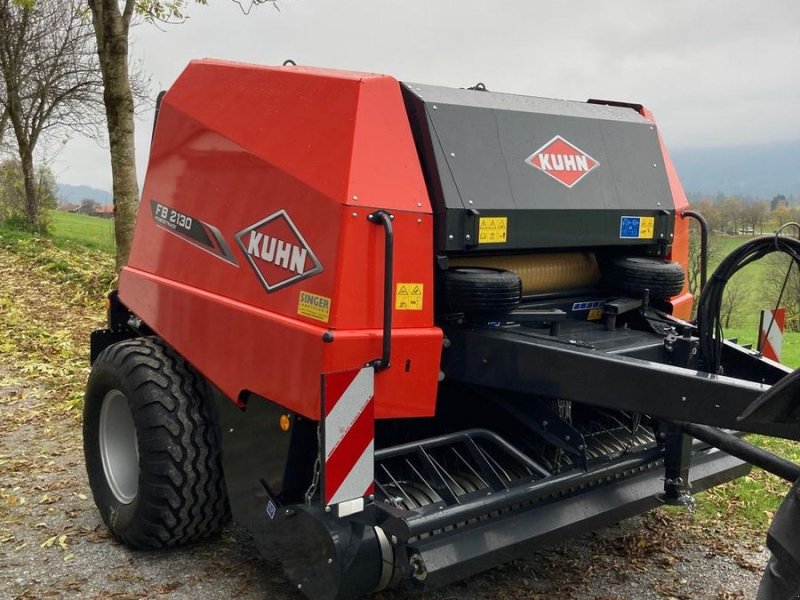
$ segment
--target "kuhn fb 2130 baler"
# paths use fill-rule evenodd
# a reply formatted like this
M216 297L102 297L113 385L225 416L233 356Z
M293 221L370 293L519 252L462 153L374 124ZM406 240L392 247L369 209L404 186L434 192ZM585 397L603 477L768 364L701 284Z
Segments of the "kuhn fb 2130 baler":
M130 261L110 298L109 327L92 335L92 368L85 401L85 450L90 483L101 515L117 538L136 548L168 547L212 534L230 514L248 527L261 551L280 560L288 578L311 600L355 598L391 586L439 586L544 546L666 503L690 504L692 493L746 474L751 462L795 480L798 467L755 449L740 438L743 430L798 439L799 374L724 339L718 326L721 291L728 276L745 263L775 250L798 256L799 241L782 234L756 240L725 260L703 291L696 323L685 281L688 241L689 206L651 114L640 105L601 101L572 102L408 83L387 76L297 67L261 67L206 60L191 63L160 103ZM776 535L771 546L791 557L793 542Z

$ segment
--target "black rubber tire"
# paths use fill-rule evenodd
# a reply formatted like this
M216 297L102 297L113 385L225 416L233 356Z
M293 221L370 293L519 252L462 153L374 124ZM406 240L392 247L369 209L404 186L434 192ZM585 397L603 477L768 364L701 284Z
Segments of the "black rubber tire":
M501 315L506 314L519 306L522 288L521 279L517 274L506 270L474 267L459 267L449 269L441 273L439 293L441 312L450 313Z
M800 597L800 542L797 535L797 530L800 523L800 482L797 482L790 490L777 511L770 527L767 539L767 545L771 551L772 555L763 574L756 600L795 600Z
M96 504L103 520L117 539L132 548L151 549L180 545L214 534L226 523L230 514L222 467L219 433L207 383L187 362L158 338L142 337L113 344L100 354L92 367L85 395L83 417L84 449L88 478ZM138 453L138 484L130 502L122 502L112 489L104 467L100 444L100 415L104 399L117 395L114 389L124 394L132 419ZM117 404L124 407L124 401L118 400Z
M667 260L649 257L615 257L601 262L601 267L604 286L610 291L635 297L641 297L645 289L649 290L651 299L662 299L671 297L680 293L684 286L685 276L683 268L677 263Z

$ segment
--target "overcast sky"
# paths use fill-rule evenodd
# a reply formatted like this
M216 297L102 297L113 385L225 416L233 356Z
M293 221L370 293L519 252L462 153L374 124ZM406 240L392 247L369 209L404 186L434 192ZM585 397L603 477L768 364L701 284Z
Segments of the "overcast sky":
M281 0L280 12L269 6L256 7L246 17L232 0L211 0L209 7L193 6L187 24L167 27L140 25L133 31L131 53L151 76L153 96L170 85L191 58L210 57L276 65L291 57L299 64L386 73L403 80L462 87L482 81L492 90L538 96L583 100L591 97L643 103L653 111L669 146L678 149L765 143L800 139L800 0L752 1L664 1L660 2L503 0L499 2L468 0L449 1L429 0ZM53 166L59 182L112 188L108 152L90 140L73 138L59 154ZM145 172L153 112L149 110L137 124L137 164L141 180Z

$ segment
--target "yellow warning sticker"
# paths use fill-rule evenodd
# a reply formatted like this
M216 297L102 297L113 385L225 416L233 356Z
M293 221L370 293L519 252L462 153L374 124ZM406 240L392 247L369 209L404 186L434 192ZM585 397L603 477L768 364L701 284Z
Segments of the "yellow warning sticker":
M424 287L422 283L401 283L397 282L396 295L395 310L423 310L423 289Z
M654 239L654 233L655 217L641 217L640 219L639 238L644 239Z
M507 243L507 235L508 217L479 217L479 231L478 244Z
M603 309L601 308L590 309L587 316L587 320L600 320L603 316Z
M327 323L329 319L331 303L331 299L327 297L303 291L300 291L297 312L297 314Z

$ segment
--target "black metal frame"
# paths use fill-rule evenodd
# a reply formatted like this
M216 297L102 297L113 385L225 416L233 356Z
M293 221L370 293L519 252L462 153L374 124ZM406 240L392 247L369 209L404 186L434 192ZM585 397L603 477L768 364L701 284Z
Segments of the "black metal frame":
M108 327L104 329L93 330L90 335L90 364L94 364L95 360L104 349L116 343L142 335L149 335L152 331L137 318L119 298L118 290L114 290L106 296L108 301L107 320Z
M738 418L752 403L769 389L769 385L747 380L705 373L691 369L596 350L571 340L555 339L519 328L467 327L452 326L444 330L450 345L443 355L442 368L447 377L461 382L490 388L571 400L592 405L637 412L665 419L704 424L800 440L800 428L792 424ZM749 360L762 363L758 367L765 370L769 365L754 356ZM775 367L775 377L786 375L785 371Z
M712 427L690 423L678 423L677 425L684 431L693 437L780 477L790 482L794 482L800 479L800 465L796 464L746 442L736 436Z

